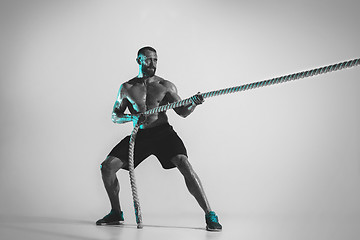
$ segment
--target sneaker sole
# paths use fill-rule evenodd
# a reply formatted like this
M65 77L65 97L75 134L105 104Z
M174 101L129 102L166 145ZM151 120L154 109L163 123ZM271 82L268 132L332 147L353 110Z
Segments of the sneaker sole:
M206 227L206 229L207 231L218 232L222 231L222 229L213 229Z
M95 224L99 226L114 225L122 225L124 221L114 221L116 222L102 223L97 223Z

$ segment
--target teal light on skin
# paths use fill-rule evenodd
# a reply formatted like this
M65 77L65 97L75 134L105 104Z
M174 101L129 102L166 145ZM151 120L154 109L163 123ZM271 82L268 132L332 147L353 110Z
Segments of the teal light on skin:
M115 123L119 123L119 124L127 122L131 122L132 120L134 123L134 119L131 114L124 114L121 118L117 116L116 112L114 110L112 113L111 120ZM121 101L121 97L120 93L122 89L122 87L120 87L113 109L116 109L119 105ZM128 100L132 105L135 111L139 112L138 106L137 106L133 100L129 99Z
M157 64L157 60L158 60L156 52L151 51L147 51L143 54L139 54L136 60L139 66L139 72L137 76L137 78L141 79L142 78L145 80L154 76L156 71ZM137 117L134 116L130 114L124 114L120 117L119 118L114 110L111 118L114 123L123 123L132 121L134 125L134 127L137 122ZM113 109L117 109L118 106L121 101L121 97L120 92L121 92L121 88L120 87L118 94L117 99L113 108ZM136 112L140 112L140 110L136 103L131 99L127 99L133 107Z
M139 65L139 74L136 76L139 78L151 77L155 74L157 66L157 59L158 61L157 55L156 53L151 51L147 51L147 56L140 54L136 60Z

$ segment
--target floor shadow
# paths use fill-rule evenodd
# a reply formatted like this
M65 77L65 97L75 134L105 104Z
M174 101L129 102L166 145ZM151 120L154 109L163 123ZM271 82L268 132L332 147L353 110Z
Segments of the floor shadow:
M179 226L172 226L156 225L149 225L145 224L144 227L162 228L167 228L182 229L187 229L198 230L202 230L206 231L206 229L204 228L199 227L195 227Z
M29 232L46 235L50 235L68 238L71 239L88 240L97 239L95 238L79 236L72 234L55 232L51 230L37 229L32 228L29 224L53 224L76 225L83 225L108 228L114 227L123 228L137 228L137 224L124 224L114 225L96 226L94 221L78 219L64 218L47 217L41 216L24 216L4 215L0 215L0 228L6 228L24 232ZM199 227L179 226L159 225L153 224L143 224L144 228L150 228L179 229L198 230L205 231L207 230L204 228Z
M160 228L177 229L181 229L198 230L202 230L206 231L206 229L205 228L197 227L179 226L175 226L157 225L147 224L143 224L143 227L148 228L146 227L155 228ZM112 227L129 228L136 228L137 226L137 224L120 224L118 225L110 225L98 226L101 227Z

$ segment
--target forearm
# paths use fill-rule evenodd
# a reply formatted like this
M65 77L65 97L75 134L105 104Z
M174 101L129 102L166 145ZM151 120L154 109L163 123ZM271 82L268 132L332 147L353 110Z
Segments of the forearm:
M112 121L115 123L121 124L133 121L134 118L133 117L131 114L122 114L118 116L116 113L113 113L112 116Z
M196 106L195 104L189 104L191 105L182 106L184 107L179 107L174 109L177 114L185 118L188 116L195 110Z

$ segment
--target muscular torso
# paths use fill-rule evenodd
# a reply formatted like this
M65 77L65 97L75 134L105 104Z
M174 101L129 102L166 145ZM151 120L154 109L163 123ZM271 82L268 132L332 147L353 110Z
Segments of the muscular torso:
M145 79L135 78L123 84L124 90L124 96L122 96L123 101L127 101L127 106L130 112L133 114L146 111L165 104L169 103L169 94L171 91L171 83L157 76L153 76L153 77ZM151 115L147 115L146 121L140 128L149 128L160 125L169 121L164 111L161 113L156 113Z

